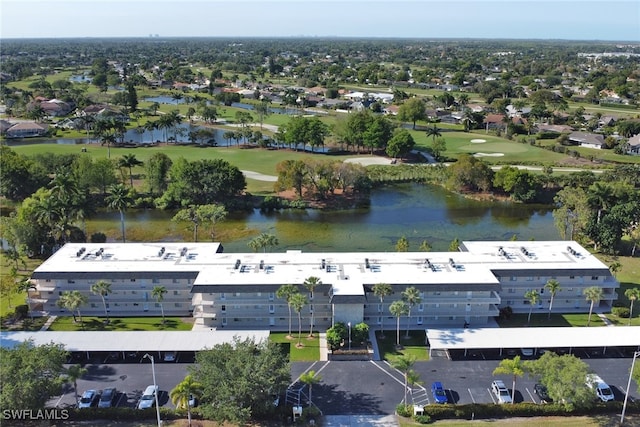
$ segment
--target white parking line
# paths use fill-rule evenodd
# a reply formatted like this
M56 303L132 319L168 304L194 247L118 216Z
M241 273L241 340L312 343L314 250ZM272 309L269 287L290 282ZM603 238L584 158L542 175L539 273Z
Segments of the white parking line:
M531 393L528 388L525 388L525 389L527 393L530 397L533 402L536 403L537 403L535 399Z
M472 393L470 389L468 387L468 391L470 395L472 401L475 405L476 402Z
M398 383L404 388L404 382L399 380L389 372L380 366L374 361L370 361L370 363L371 363L387 375L393 379Z
M295 383L299 381L301 376L306 373L310 371L316 364L321 362L315 361L296 378L293 382L289 384L289 387L293 386ZM320 373L329 363L329 361L327 361L321 368L316 371L316 374Z
M497 404L497 402L494 398L494 396L490 389L486 388L488 389L486 389L489 394L491 399L494 404Z

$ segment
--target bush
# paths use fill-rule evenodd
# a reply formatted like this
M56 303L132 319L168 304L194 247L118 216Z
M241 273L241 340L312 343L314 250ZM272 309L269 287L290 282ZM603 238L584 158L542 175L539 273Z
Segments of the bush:
M629 318L630 316L630 311L628 307L613 307L612 312L615 316L622 318Z
M92 243L106 243L107 239L107 237L104 233L98 232L91 234L90 241Z
M368 342L369 327L366 323L362 322L353 327L352 334L352 341L357 344L364 343Z
M19 305L15 307L15 317L18 319L23 319L27 317L28 315L28 306L25 304L21 305Z
M396 412L399 416L406 417L411 417L413 414L413 407L410 405L406 405L401 403L396 406Z
M432 421L429 415L415 415L414 418L415 421L421 424L428 424L432 422Z

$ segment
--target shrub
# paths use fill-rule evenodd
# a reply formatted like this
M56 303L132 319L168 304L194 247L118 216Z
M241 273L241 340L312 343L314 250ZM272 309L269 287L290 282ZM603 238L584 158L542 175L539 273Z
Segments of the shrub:
M27 317L28 315L28 306L25 304L21 305L19 305L15 307L15 317L18 319L23 319Z
M91 235L90 240L91 243L106 243L107 239L107 235L101 232L96 232Z
M630 311L628 307L613 307L612 312L615 316L622 318L629 318L630 316Z
M406 417L410 417L413 415L412 412L412 407L411 405L401 404L403 403L396 405L396 412L399 416Z
M415 421L421 424L428 424L432 422L432 421L429 415L415 415L414 418Z
M357 344L364 343L362 342L367 342L369 333L369 327L366 323L362 322L357 324L353 327L352 334L352 341Z

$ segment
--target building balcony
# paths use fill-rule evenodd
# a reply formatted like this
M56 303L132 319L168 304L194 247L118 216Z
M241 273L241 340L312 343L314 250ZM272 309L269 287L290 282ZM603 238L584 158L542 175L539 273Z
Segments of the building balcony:
M197 293L193 295L191 303L192 306L213 306L215 305L215 301L213 297L208 295L206 296L202 294L198 293Z
M194 309L193 314L192 314L194 318L199 319L214 319L218 316L215 312L211 312L205 311L198 307L198 308Z

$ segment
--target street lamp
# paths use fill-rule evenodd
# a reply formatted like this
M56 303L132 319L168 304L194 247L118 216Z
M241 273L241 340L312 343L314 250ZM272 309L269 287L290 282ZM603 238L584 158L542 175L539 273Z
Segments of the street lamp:
M634 352L631 368L629 375L624 401L622 410L620 423L621 427L623 425L626 408L629 392L632 376L634 369L636 358L640 356L640 351L639 351Z
M153 384L155 392L155 402L157 418L157 427L161 427L161 422L159 406L158 397L159 391L156 382L156 380L154 358L153 356L148 354L143 355L143 359L146 358L150 359L152 367Z
M351 322L348 322L348 342L349 350L351 350Z

